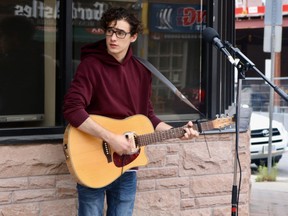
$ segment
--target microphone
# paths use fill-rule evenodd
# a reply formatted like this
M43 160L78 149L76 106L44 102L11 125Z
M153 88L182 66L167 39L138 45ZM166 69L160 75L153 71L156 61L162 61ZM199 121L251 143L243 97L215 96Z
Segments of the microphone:
M225 47L222 42L219 38L219 35L213 28L209 27L208 27L203 30L203 37L206 42L211 43L217 47L220 51L224 53L230 62L231 64L236 65L236 63L232 56L231 55Z

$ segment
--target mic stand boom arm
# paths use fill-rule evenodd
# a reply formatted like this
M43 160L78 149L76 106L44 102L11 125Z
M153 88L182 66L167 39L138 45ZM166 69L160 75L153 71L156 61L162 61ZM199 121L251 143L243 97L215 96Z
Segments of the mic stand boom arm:
M266 78L260 70L256 68L255 64L242 53L239 49L234 47L227 41L223 42L233 51L235 55L240 61L236 66L239 71L241 71L241 76L245 78L245 74L244 74L248 69L252 69L259 74L259 76L263 78L274 90L277 94L283 98L287 103L288 101L288 95L279 87L275 85Z

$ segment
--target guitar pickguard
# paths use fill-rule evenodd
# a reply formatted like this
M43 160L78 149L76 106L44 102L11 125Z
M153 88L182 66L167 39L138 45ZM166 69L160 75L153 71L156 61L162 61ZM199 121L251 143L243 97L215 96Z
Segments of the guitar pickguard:
M126 154L121 156L116 153L113 154L113 161L116 167L123 167L129 164L135 160L139 155L141 151L141 149L139 149L137 153L131 154Z

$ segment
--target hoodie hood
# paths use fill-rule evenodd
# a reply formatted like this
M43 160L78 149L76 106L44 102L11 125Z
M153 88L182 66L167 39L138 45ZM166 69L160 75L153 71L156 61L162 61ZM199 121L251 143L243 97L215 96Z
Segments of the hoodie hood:
M117 61L114 57L107 52L106 40L104 39L94 43L88 44L82 47L81 50L81 60L82 60L89 57L97 58L98 59L106 64L111 64L115 65L124 64L132 57L133 53L131 47L131 45L129 48L123 62L121 63Z

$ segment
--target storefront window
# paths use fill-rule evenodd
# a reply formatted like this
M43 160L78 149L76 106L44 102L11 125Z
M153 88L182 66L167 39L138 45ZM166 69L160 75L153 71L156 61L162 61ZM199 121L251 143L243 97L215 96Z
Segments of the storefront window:
M66 15L60 8L62 1L56 0L2 0L0 4L0 124L1 136L13 136L15 131L58 128L62 131L65 127L61 108L63 96L80 61L80 51L82 46L104 38L104 34L99 25L99 21L103 13L110 7L117 6L125 7L134 13L142 20L144 27L144 32L133 45L134 54L147 59L181 91L201 112L205 113L204 107L205 101L205 85L202 81L203 77L201 62L202 51L201 46L201 31L206 25L206 11L205 4L202 0L188 1L177 1L173 0L161 1L147 1L125 0L103 1L71 0L72 33L73 37L72 43L67 45L72 47L72 59L65 57L65 64L72 65L72 70L66 71L63 67L63 56L67 56L68 51L63 49L62 45L69 32L63 31L71 22L64 19ZM164 120L170 120L197 119L198 113L179 100L171 90L154 76L153 81L153 92L152 99L157 114ZM59 21L61 17L62 22L60 27Z
M201 113L205 113L204 106L205 101L204 88L201 81L201 58L202 54L201 45L201 32L206 26L206 9L201 0L187 3L189 1L177 2L173 1L159 2L150 0L148 6L148 12L147 27L150 33L146 36L149 41L148 55L148 59L168 78L183 95L199 109ZM152 98L160 117L164 120L196 119L199 113L180 100L173 92L169 91L165 85L159 79L154 79L153 85L154 89Z
M56 92L57 70L56 47L56 39L57 29L56 21L59 15L59 4L54 1L39 1L35 0L27 1L23 0L15 1L5 0L0 2L0 128L7 128L38 127L56 126L56 115Z
M201 45L201 32L206 26L206 9L203 1L187 1L177 2L172 0L168 1L119 1L90 1L78 0L73 2L73 60L74 72L80 61L80 47L88 43L94 42L104 37L99 24L100 17L107 8L114 6L119 6L124 7L135 13L142 20L144 27L144 34L139 37L136 44L133 44L134 54L138 55L147 59L165 76L199 109L201 113L205 113L205 88L202 82L201 59L202 52ZM164 120L174 120L195 119L199 117L199 113L188 106L183 102L166 86L154 76L153 81L153 93L152 100L157 114Z

